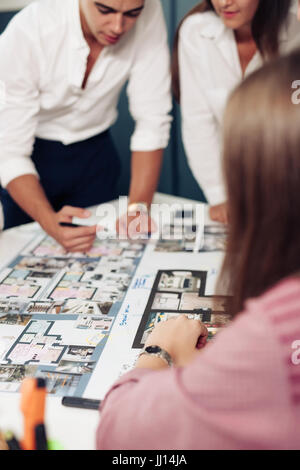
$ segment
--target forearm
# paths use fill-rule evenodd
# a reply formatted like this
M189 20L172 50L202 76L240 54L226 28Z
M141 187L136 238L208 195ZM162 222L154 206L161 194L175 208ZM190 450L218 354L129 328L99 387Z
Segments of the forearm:
M133 152L131 162L131 179L129 197L129 201L130 203L143 201L150 205L151 203L158 184L161 168L163 156L163 149L146 152Z
M47 227L48 228L52 221L55 213L37 177L34 175L27 174L29 175L23 175L12 180L7 186L7 190L10 195L21 208L33 219L40 223L43 228Z

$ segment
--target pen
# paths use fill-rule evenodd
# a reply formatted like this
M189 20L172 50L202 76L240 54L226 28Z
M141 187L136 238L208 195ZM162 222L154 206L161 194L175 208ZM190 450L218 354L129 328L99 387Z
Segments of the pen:
M63 227L71 227L75 228L80 226L79 225L71 223L61 222L58 224Z
M76 407L85 409L89 409L98 410L101 402L102 401L98 400L88 399L80 397L74 397L64 396L62 400L62 405L70 407Z
M21 409L24 419L24 435L22 443L22 448L25 450L37 450L36 431L37 426L44 425L44 419L46 396L46 383L44 379L40 378L27 378L22 382L21 389ZM39 440L38 445L45 446L41 443L42 435L41 431L39 428L38 433Z

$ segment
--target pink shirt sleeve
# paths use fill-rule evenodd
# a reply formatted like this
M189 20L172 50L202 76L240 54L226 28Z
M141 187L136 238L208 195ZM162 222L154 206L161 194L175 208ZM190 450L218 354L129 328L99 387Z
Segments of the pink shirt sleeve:
M205 347L191 364L185 368L174 368L157 371L142 369L136 369L124 375L109 391L101 407L101 418L97 433L97 449L167 449L249 449L284 448L289 434L290 418L290 405L284 366L274 333L268 320L259 307L259 301L250 301L247 310L230 325L218 334L214 341Z

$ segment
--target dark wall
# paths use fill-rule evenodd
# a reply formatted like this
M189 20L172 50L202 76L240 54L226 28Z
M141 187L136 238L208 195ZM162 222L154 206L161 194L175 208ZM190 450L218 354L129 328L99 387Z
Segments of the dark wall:
M0 35L2 31L3 31L10 20L14 15L16 13L12 12L1 12L0 15Z
M181 125L180 120L180 111L178 106L174 102L172 131L169 145L165 152L164 161L158 190L161 192L199 200L203 200L204 198L202 193L191 173L187 163L182 143L180 129ZM119 107L119 118L112 130L113 136L121 158L122 164L122 173L119 184L119 194L128 194L130 175L130 158L129 143L134 124L128 112L127 99L125 89L121 96ZM171 48L176 28L180 20L188 10L198 3L198 0L161 0L164 9L169 35L170 48ZM6 26L15 13L9 12L7 13L0 13L0 33L4 30Z

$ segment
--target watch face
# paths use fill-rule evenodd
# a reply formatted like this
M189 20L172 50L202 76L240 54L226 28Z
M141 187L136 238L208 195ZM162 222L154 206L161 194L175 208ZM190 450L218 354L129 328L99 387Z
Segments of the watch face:
M154 354L161 352L161 348L158 346L148 346L145 350L147 353Z

